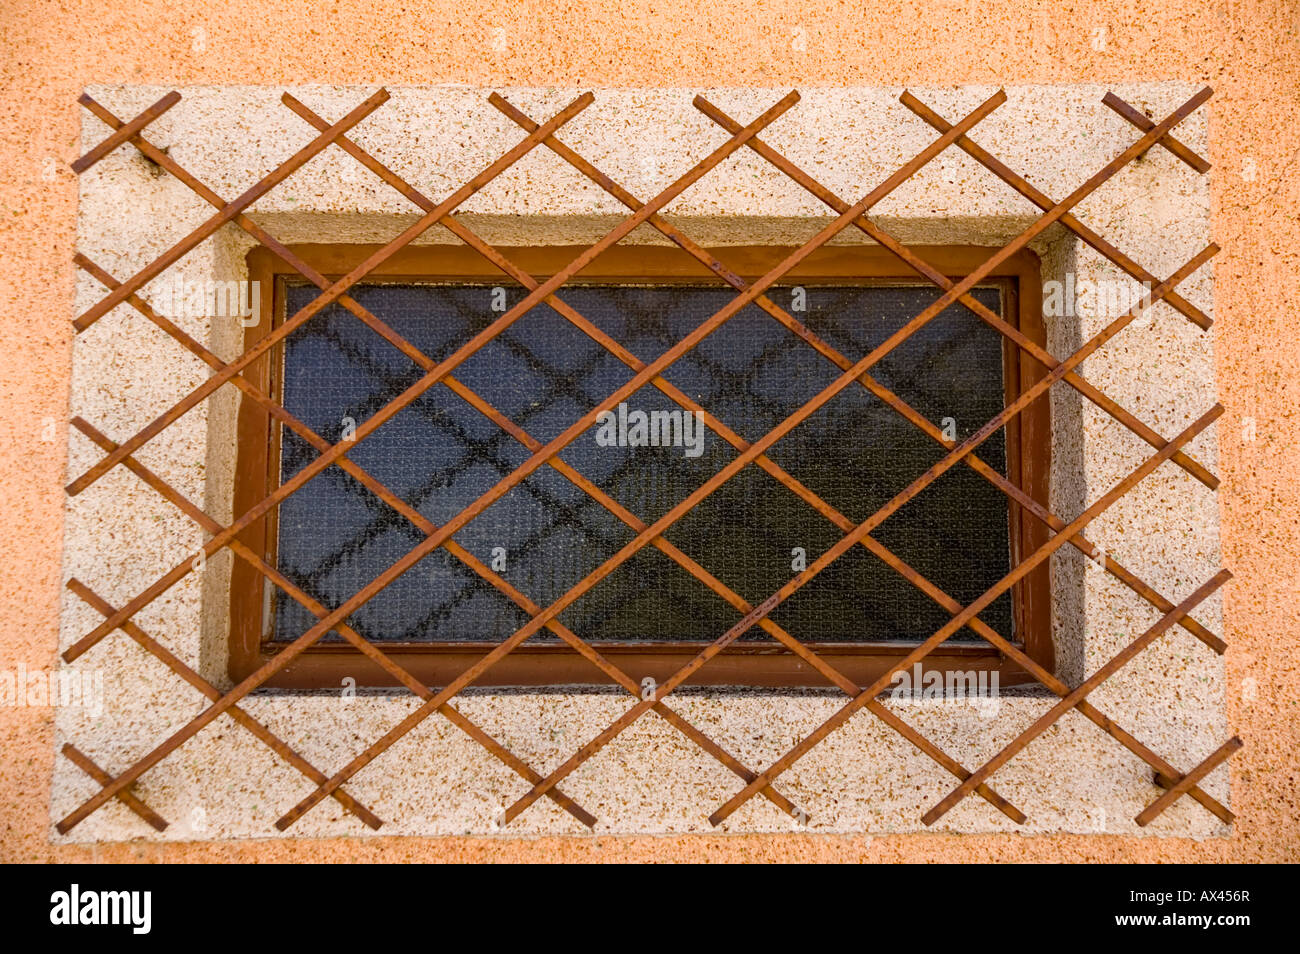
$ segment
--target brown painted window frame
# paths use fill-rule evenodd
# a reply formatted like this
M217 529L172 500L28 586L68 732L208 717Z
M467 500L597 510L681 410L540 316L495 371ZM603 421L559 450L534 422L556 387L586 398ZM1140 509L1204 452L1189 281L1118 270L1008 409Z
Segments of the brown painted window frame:
M686 684L764 687L826 687L826 679L782 646L761 642L734 643L701 669ZM265 640L271 583L241 559L233 561L230 592L229 675L237 683L256 670L286 644ZM617 246L601 254L574 282L718 283L716 276L675 246ZM489 669L476 686L612 686L611 681L567 646L525 644ZM241 398L238 416L234 514L246 512L275 488L278 477L278 431L264 408ZM831 246L816 250L783 278L782 282L925 285L878 246ZM367 277L366 282L503 282L501 273L472 249L462 246L422 246L404 248ZM396 687L394 679L349 645L330 643L309 649L266 682L268 687L286 689L338 688L348 676L364 687ZM1049 401L1041 398L1011 422L1006 433L1008 476L1039 504L1048 506L1051 437ZM997 267L982 285L997 285L1003 292L1003 315L1037 344L1045 346L1039 256L1024 250ZM1051 612L1050 564L1048 560L1012 590L1017 645L1047 670L1054 671ZM429 686L443 686L497 645L491 641L436 644L383 643L383 651ZM663 681L703 649L703 643L598 643L592 643L630 676ZM1036 681L1017 663L983 641L943 644L925 659L924 670L996 672L1003 688ZM284 287L302 277L261 246L246 257L250 280L262 283L260 322L245 331L244 347L251 347L283 319ZM808 643L858 685L867 686L905 655L913 642ZM291 251L333 281L378 249L360 245L297 245ZM952 280L962 279L998 250L969 246L930 246L914 250ZM757 279L793 251L782 247L729 247L717 249L718 257L745 280ZM1013 567L1049 539L1048 528L1009 499L1011 560ZM506 250L510 259L535 277L545 279L585 250L577 247L519 247ZM1003 359L1008 402L1047 373L1043 367L1004 338ZM238 539L274 564L275 509L247 528ZM271 372L282 358L282 347L275 347L245 371L250 380L279 400L279 376Z

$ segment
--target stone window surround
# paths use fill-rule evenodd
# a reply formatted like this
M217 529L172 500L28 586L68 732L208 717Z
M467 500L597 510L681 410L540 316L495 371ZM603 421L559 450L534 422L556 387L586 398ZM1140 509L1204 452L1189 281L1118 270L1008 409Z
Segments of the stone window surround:
M274 836L273 820L309 790L311 784L223 718L143 777L136 788L172 825L161 836L114 802L75 828L67 840ZM1227 828L1186 799L1145 830L1131 819L1156 793L1148 768L1073 714L997 773L997 786L1031 817L1021 830L1223 835ZM1188 83L1018 87L971 136L1052 197L1061 198L1136 138L1136 132L1100 103L1107 89L1160 116L1196 91ZM864 711L784 775L781 788L811 813L808 830L884 832L920 829L919 816L951 787L951 777ZM436 715L347 785L386 822L380 834L493 833L500 807L521 792L519 778ZM736 778L656 717L646 716L566 781L565 790L600 818L602 832L711 831L705 816L737 788ZM841 196L854 201L934 138L934 132L897 102L898 88L812 89L762 137ZM201 543L201 531L121 467L67 504L64 570L119 605ZM522 136L475 88L389 87L393 98L352 133L357 142L437 200ZM310 138L312 130L278 102L280 88L193 86L145 135L222 196L232 198ZM1225 728L1222 660L1176 628L1093 695L1096 703L1175 765L1190 767L1215 748ZM82 334L75 345L71 409L117 440L133 433L202 380L207 370L126 306ZM559 136L637 196L650 197L720 142L724 134L690 105L695 90L607 90ZM1088 534L1175 602L1219 568L1216 495L1165 464L1093 526ZM1178 432L1214 401L1212 338L1162 304L1083 365L1085 377L1166 436ZM81 178L78 248L120 279L136 271L211 212L188 189L125 146ZM1209 239L1209 182L1157 148L1112 179L1076 210L1082 220L1161 277L1177 268ZM198 711L203 698L117 633L74 664L107 673L104 713L60 709L56 745L71 740L111 770L129 764ZM463 207L464 221L496 246L589 244L623 218L623 208L545 149L537 149ZM1002 245L1038 217L1038 210L953 147L873 210L873 220L908 244ZM255 205L254 218L283 243L382 243L415 218L409 203L340 150L332 147ZM829 219L824 207L756 155L742 150L668 207L670 219L701 245L797 244ZM1159 615L1068 547L1052 558L1057 674L1075 685ZM557 764L624 710L622 691L469 691L457 705L538 770ZM841 704L835 691L678 690L679 710L749 765L764 766ZM248 707L327 773L346 761L416 705L410 694L364 694L345 705L336 693L267 693L246 699ZM1148 455L1150 449L1070 389L1053 387L1052 511L1070 517ZM224 388L141 450L139 457L220 521L230 520L235 390ZM139 614L141 626L219 685L225 680L227 554ZM907 707L902 715L968 766L986 759L1051 703L1046 692L1016 691L1002 697L997 719L982 719L975 706ZM1043 281L1117 282L1121 273L1055 225L1030 247L1043 259ZM157 280L242 280L251 238L229 225ZM1105 323L1089 314L1047 316L1049 350L1063 357ZM368 830L327 800L293 826L290 836L354 834ZM978 799L967 799L935 828L958 831L1015 830L1015 826ZM56 758L51 815L57 819L94 792L93 781ZM341 116L374 88L302 87L291 92L326 118ZM509 826L510 833L586 831L544 799ZM707 90L710 99L745 122L787 91ZM989 87L912 91L953 120L995 91ZM102 87L89 92L127 118L167 91L157 87ZM180 324L224 358L238 353L239 324L196 320ZM789 818L757 799L732 816L723 830L789 830ZM550 114L579 91L520 89L501 92L536 119ZM95 611L66 593L60 636L65 647L100 621ZM1212 316L1212 270L1207 265L1179 290ZM80 473L101 454L87 439L71 435L69 474ZM1207 122L1204 108L1179 127L1179 138L1203 152ZM1214 470L1214 427L1188 450ZM82 274L74 311L100 298L103 288ZM1221 632L1221 601L1203 603L1196 618ZM1228 774L1220 768L1203 786L1226 803ZM85 146L106 135L104 124L83 113ZM624 241L664 241L644 226ZM436 225L420 241L455 241Z

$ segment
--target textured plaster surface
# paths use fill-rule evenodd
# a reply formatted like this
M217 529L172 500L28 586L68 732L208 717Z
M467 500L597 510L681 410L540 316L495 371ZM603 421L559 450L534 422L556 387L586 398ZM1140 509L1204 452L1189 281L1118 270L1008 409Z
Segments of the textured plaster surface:
M4 711L3 847L6 857L107 858L692 858L1061 858L1196 859L1295 857L1295 527L1294 348L1285 318L1295 307L1286 277L1293 269L1294 197L1289 172L1294 159L1295 9L1238 3L1209 10L1159 5L1085 5L1066 14L1053 7L947 6L930 28L920 7L853 9L765 6L739 31L718 23L686 31L675 12L631 9L425 11L402 19L375 7L331 9L331 20L356 24L343 42L302 14L258 8L267 29L247 38L239 8L132 6L129 13L35 5L6 9L6 97L12 104L5 140L18 146L4 173L6 310L15 329L4 368L8 414L5 518L12 544L3 557L12 589L3 636L12 665L51 666L56 640L64 455L60 431L45 425L66 419L70 353L67 324L77 187L61 166L76 154L79 119L70 104L81 87L94 83L233 83L390 82L507 85L853 86L864 81L909 85L1205 79L1219 90L1208 132L1213 174L1211 234L1227 249L1216 267L1215 362L1228 417L1218 431L1224 561L1238 576L1227 592L1227 721L1248 743L1233 765L1233 804L1240 817L1229 836L1205 841L1097 836L779 834L671 837L313 839L87 847L48 845L53 712L39 709ZM1160 408L1174 408L1178 383L1145 389L1151 422L1168 431ZM180 468L194 449L178 434L176 445L159 444L161 460ZM1024 798L1037 782L1033 771L1016 778L1017 759L1003 783ZM194 596L178 593L174 613L192 611ZM1247 416L1255 418L1256 440L1245 441ZM634 22L641 28L626 35L611 25ZM139 29L160 39L141 46Z

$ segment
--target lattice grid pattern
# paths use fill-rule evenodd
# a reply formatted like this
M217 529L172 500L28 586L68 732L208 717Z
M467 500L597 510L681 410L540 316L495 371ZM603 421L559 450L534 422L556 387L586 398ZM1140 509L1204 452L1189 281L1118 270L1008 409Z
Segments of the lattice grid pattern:
M1168 629L1178 625L1220 654L1227 646L1190 614L1231 576L1222 570L1176 606L1082 535L1087 526L1166 460L1213 490L1218 480L1182 449L1223 412L1217 404L1170 440L1160 435L1078 375L1078 366L1157 301L1163 301L1204 330L1211 321L1176 289L1218 251L1212 243L1167 278L1159 280L1076 218L1070 211L1136 158L1159 144L1201 174L1209 166L1170 132L1211 97L1205 88L1158 123L1109 93L1104 102L1140 130L1141 136L1062 201L1048 198L969 137L974 127L1007 99L1000 90L954 125L906 92L901 102L936 130L937 138L864 197L850 205L758 137L765 128L799 102L793 92L746 125L699 96L694 105L729 135L726 141L650 201L643 203L563 143L558 131L594 101L587 92L540 125L496 93L489 102L523 130L520 141L443 201L434 203L347 136L349 131L388 100L382 89L332 124L286 93L282 102L320 134L238 198L228 203L144 137L145 128L182 98L172 92L127 123L85 94L80 102L115 131L72 165L79 174L127 143L215 208L213 216L133 276L121 281L80 253L75 262L109 291L73 323L81 333L118 305L128 304L211 368L211 377L127 441L115 442L80 417L72 425L106 453L66 488L76 496L120 464L209 533L204 559L228 548L319 621L227 693L221 692L139 627L133 618L202 563L187 558L119 608L74 579L67 586L105 619L63 653L69 663L119 629L206 697L210 705L115 777L70 744L63 753L103 787L56 825L64 834L114 798L159 830L168 824L131 792L134 782L222 714L229 714L318 787L275 823L283 831L328 796L373 829L383 823L343 788L350 778L436 711L453 722L529 784L498 820L504 826L544 796L589 827L597 820L559 788L566 776L651 709L740 778L742 788L708 817L715 826L757 794L798 820L808 816L776 788L782 773L863 707L954 776L958 785L921 819L929 826L972 792L1019 824L1027 817L989 784L996 770L1069 711L1078 711L1151 767L1166 792L1136 817L1145 826L1185 793L1226 823L1234 815L1197 784L1242 745L1235 737L1186 773L1171 765L1087 701L1093 691ZM636 698L635 705L543 777L455 708L455 696L543 627ZM346 601L332 608L312 598L236 538L328 467L337 467L420 530L422 541ZM755 628L804 660L848 698L842 708L772 764L759 770L746 766L669 706L668 697L699 668ZM969 770L877 700L895 672L909 668L965 626L1015 660L1061 700L986 764ZM671 677L649 691L558 620L559 614L645 547L654 547L744 615ZM1159 621L1073 690L981 620L979 614L1067 543L1076 548L1163 614ZM333 630L421 699L422 704L331 776L316 768L240 707L240 701ZM518 606L529 621L443 688L426 686L348 624L349 617L415 564L439 547ZM851 549L861 546L887 564L948 614L949 620L868 687L857 685L771 619L773 610ZM628 527L636 536L559 598L543 608L455 542L452 536L541 467L550 467ZM441 384L528 450L527 459L443 525L435 525L347 456L378 427ZM223 527L137 459L139 448L228 383L318 454L249 510ZM881 544L871 533L944 473L959 465L970 468L1053 534L975 601L963 606ZM335 302L396 347L421 369L413 383L356 427L355 438L332 445L242 375L254 361ZM713 492L752 464L807 502L843 535L820 557L757 605L751 605L665 538L664 532ZM321 292L237 359L226 363L139 297L144 287L229 222L242 229ZM943 448L944 456L862 522L852 521L781 468L766 453L796 426L853 385L865 388ZM634 372L628 381L544 444L454 376L456 369L536 305L546 304ZM1069 521L1049 511L975 453L980 445L1059 381L1073 388L1155 449L1153 455ZM707 427L735 450L728 464L649 524L557 456L609 409L648 384L683 409L702 413ZM595 257L646 224L707 267L736 296L652 361L643 361L556 295ZM834 381L756 441L747 441L659 375L737 313L754 303L841 371ZM1046 368L1047 373L974 433L957 442L867 372L955 301ZM1067 229L1149 290L1139 304L1060 361L970 294L978 283L1054 223ZM569 264L541 282L522 270L453 215L465 201L536 147L543 145L628 208L629 216ZM245 214L255 202L333 144L420 208L421 218L337 281L328 281ZM482 255L525 291L518 302L438 360L425 355L355 300L348 291L386 260L437 224ZM739 150L751 149L831 209L835 219L756 282L746 282L659 215L672 200ZM1042 211L1041 218L956 283L866 217L869 210L952 145L961 149ZM856 228L942 292L939 298L857 361L852 361L766 295L800 261L848 228Z

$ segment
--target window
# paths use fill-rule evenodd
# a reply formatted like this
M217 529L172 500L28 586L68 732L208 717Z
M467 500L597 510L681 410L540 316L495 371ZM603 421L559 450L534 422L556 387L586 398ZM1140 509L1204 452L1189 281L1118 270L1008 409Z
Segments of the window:
M898 97L877 88L795 91L727 90L728 109L682 90L519 91L411 87L386 111L387 90L347 88L281 96L282 105L320 132L232 200L204 184L242 182L267 159L204 145L223 116L291 149L269 88L216 87L169 93L128 122L84 93L83 155L80 200L61 659L107 670L123 688L100 713L55 713L54 832L88 839L136 837L114 799L159 830L206 799L214 837L235 837L281 831L345 833L355 822L314 808L329 798L372 830L394 818L411 834L486 833L516 822L540 834L605 823L608 831L786 830L784 817L739 811L758 796L801 825L846 833L944 825L961 832L1004 830L1001 818L952 808L976 793L1010 823L1131 834L1187 795L1208 811L1196 821L1165 813L1161 832L1216 838L1233 819L1223 764L1242 743L1226 736L1224 641L1191 614L1221 627L1217 478L1197 458L1214 456L1213 349L1207 331L1214 298L1207 180L1175 180L1166 151L1201 174L1205 115L1171 136L1212 94L1194 90L1159 123L1143 115L1180 96L1180 84L1136 84L1141 108L1090 87L964 88ZM1005 763L1070 712L1081 714L1153 770L1151 776L1098 755L1095 737L1061 731L1004 780ZM706 313L720 283L738 294L647 365L638 355L662 348L629 301L667 322ZM989 717L1028 727L978 767L944 748L989 734ZM855 363L839 349L865 348L926 283L949 290ZM860 525L853 509L893 478L884 449L916 477ZM180 187L215 208L203 223L119 211L172 209ZM995 508L976 481L922 501L922 492L967 467L1009 500ZM892 705L881 692L925 660L924 698ZM948 324L899 365L880 359L934 318ZM664 131L698 130L699 113L731 135L683 149ZM1045 713L1039 693L993 693L992 669L1007 687L1027 676L1062 700ZM924 441L862 396L860 386L948 451L936 466ZM961 313L937 314L957 299L1034 360L1024 360ZM931 601L952 617L918 646L912 629ZM839 589L814 585L843 558L867 568ZM1005 562L1015 567L965 608L965 587ZM982 248L914 248L904 243L921 236L963 236ZM1102 684L1140 704L1118 715L1100 710ZM751 446L793 393L815 396ZM716 414L702 442L674 406ZM105 91L120 104L143 104L158 91L128 86ZM699 640L728 606L744 616L706 645ZM413 115L421 128L465 130L410 148ZM341 150L398 193L343 172ZM325 308L334 300L396 349L387 347ZM302 617L277 589L323 620L286 645ZM394 236L399 196L425 212ZM186 149L193 172L151 141L156 132ZM636 160L656 142L678 176ZM462 335L483 327L439 363L440 334ZM975 417L1000 399L1006 408L960 444ZM401 325L419 348L353 299L353 291ZM318 687L302 697L251 698L271 687ZM574 586L585 567L629 533L638 534ZM845 372L819 391L816 355ZM951 175L958 148L988 173ZM862 545L917 590L913 593L852 548ZM383 684L398 682L352 704L344 686ZM669 704L684 683L707 681L685 707ZM260 720L292 721L296 750ZM786 582L748 607L766 573ZM621 247L656 230L668 248ZM397 389L421 376L379 411L370 392ZM527 459L490 486L495 460ZM205 731L224 715L251 734ZM411 245L447 239L443 227L471 250ZM336 466L371 496L322 476ZM865 236L888 251L828 245ZM823 520L844 535L819 553ZM782 116L780 153L761 133ZM616 415L602 444L597 416L612 405ZM420 541L382 570L404 534ZM1135 283L1137 306L1107 313ZM941 154L945 167L899 191ZM516 629L501 594L531 618ZM366 236L383 248L324 246ZM316 787L292 806L299 775ZM528 811L544 797L565 813ZM776 335L750 301L791 334ZM248 758L253 741L278 763Z
M456 550L440 547L376 595L349 622L431 686L447 682L530 620L522 596L542 608L552 603L725 466L738 452L711 420L736 440L757 441L842 373L826 350L854 363L939 296L875 248L824 248L767 294L823 343L820 351L753 304L737 314L663 373L670 393L649 384L616 406L561 454L562 468L541 467L455 533ZM599 341L551 307L536 306L364 441L350 458L397 499L387 501L336 466L323 471L243 538L306 593L332 609L361 589L426 536L401 504L440 527L628 380L634 372L625 359L651 362L735 296L676 248L613 248L560 290L559 298L608 338ZM558 619L629 673L664 679L740 619L739 599L755 602L772 592L941 457L943 447L865 386L849 388L771 447L769 469L751 463L683 514L662 536L671 547L645 546L567 607ZM965 606L1044 539L1042 527L974 468L954 468L878 528L873 536L907 566ZM952 615L875 553L858 546L772 614L772 620L865 685ZM270 352L257 373L292 415L331 444L417 381L425 370L341 305L333 305ZM959 303L874 366L870 375L951 439L961 440L994 416L1040 368ZM351 293L357 301L433 362L446 358L524 295L471 250L423 247L401 255ZM231 674L240 679L315 623L315 615L239 561L233 576ZM237 513L247 509L317 456L304 438L247 401L241 410ZM692 684L826 685L808 664L756 628L697 673ZM1041 401L979 449L980 458L1039 502L1046 504L1048 404ZM490 670L478 685L604 684L605 676L544 628ZM1051 667L1046 565L982 614L980 619ZM391 677L333 633L280 674L279 686L391 685ZM973 293L981 303L1042 344L1036 257L1022 252ZM318 294L259 250L250 255L251 276L274 290L246 346ZM1023 681L1023 673L968 627L932 656L926 668L997 671L1002 686ZM728 247L717 254L745 278L758 277L790 250ZM307 247L295 250L325 274L341 273L369 252L365 248ZM511 249L511 257L539 278L555 272L581 249ZM988 256L985 249L927 249L925 255L956 278Z

